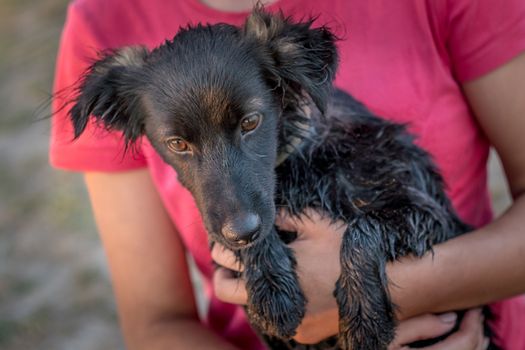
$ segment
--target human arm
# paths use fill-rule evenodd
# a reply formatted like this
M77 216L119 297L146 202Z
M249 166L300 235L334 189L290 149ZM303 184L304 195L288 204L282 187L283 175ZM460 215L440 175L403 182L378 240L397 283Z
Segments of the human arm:
M389 278L400 287L391 287L393 300L400 306L400 318L407 317L427 311L435 312L470 307L487 303L525 292L525 266L523 258L525 254L525 154L525 139L523 135L525 128L525 53L488 74L463 85L466 96L474 111L479 123L500 156L514 201L510 209L492 223L474 232L436 246L434 258L430 254L420 260L408 259L399 264L392 264L388 271Z
M199 322L183 246L167 214L152 182L147 169L114 173L86 173L85 177L95 217L108 260L121 326L127 346L130 350L148 349L155 350L180 348L185 349L218 349L231 350L236 349Z

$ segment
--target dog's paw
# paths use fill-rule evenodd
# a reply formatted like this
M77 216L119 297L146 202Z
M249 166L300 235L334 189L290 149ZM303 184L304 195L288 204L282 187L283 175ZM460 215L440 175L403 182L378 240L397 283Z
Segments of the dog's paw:
M384 332L376 332L374 336L374 331L370 329L365 325L361 324L357 325L354 321L353 325L349 325L344 322L340 322L340 329L347 329L344 331L340 331L338 337L339 349L346 350L387 350L389 344L393 339L393 332L391 337L389 333L388 335Z
M265 275L253 281L248 288L249 297L247 311L250 321L264 333L273 336L283 339L288 339L294 336L297 328L301 322L304 316L306 305L306 300L300 288L297 280L291 276L275 275L263 273Z
M247 312L251 323L263 333L283 339L288 339L295 335L297 328L301 322L306 308L306 299L300 287L298 278L295 268L295 259L291 250L274 234L255 245L243 251L242 257L245 267L244 275L248 296Z
M389 300L385 300L380 293L359 293L359 290L364 291L367 289L348 284L349 280L342 275L336 285L336 289L334 294L338 303L339 311L339 332L338 341L340 349L347 350L386 350L393 339L395 334L395 320L392 315Z

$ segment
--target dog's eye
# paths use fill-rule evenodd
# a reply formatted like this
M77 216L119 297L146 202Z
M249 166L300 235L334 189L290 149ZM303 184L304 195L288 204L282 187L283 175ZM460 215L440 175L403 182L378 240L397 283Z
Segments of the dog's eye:
M255 129L259 124L262 117L259 113L253 113L243 118L240 123L242 132L246 133L251 131Z
M174 152L181 153L187 152L189 150L189 146L187 142L183 139L179 137L172 137L167 140L166 143L169 149Z

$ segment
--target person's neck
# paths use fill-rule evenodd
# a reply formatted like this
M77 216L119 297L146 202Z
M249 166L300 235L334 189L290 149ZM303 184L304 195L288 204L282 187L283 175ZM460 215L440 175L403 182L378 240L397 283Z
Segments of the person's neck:
M221 11L240 12L251 10L256 3L258 2L265 5L275 2L277 0L217 0L199 0L204 4L214 9L221 10Z

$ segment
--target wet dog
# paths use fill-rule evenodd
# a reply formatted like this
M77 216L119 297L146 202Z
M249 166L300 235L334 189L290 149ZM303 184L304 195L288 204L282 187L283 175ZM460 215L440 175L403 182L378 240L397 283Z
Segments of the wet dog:
M107 129L122 131L128 145L145 136L164 160L177 171L179 181L193 194L211 241L220 243L236 253L245 265L244 277L249 297L247 311L251 323L263 333L273 348L305 348L290 339L303 318L307 301L299 285L292 252L283 241L286 234L274 228L275 208L285 208L292 215L298 215L308 208L314 208L335 221L342 220L348 224L341 247L341 273L334 292L339 307L340 329L338 337L310 347L375 350L385 349L394 336L396 322L387 287L385 264L405 255L423 256L435 244L469 231L469 227L458 218L445 194L443 182L429 155L415 145L405 127L376 117L350 95L331 88L338 61L334 35L325 27L313 28L313 21L296 22L279 14L271 15L258 7L241 28L225 24L199 25L183 29L170 41L151 51L143 47L128 47L108 53L93 65L84 77L70 113L76 138L83 132L90 117L94 118Z

